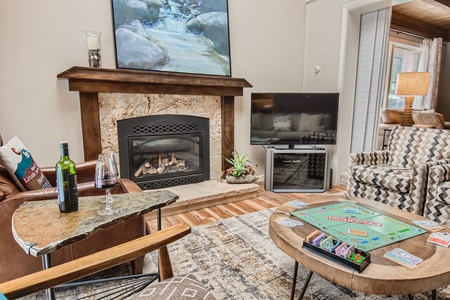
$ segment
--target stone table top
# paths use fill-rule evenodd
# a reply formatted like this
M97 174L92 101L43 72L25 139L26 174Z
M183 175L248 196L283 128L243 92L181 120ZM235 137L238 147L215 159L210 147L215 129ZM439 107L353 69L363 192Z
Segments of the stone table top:
M100 200L106 196L95 196L79 197L79 207L78 211L70 213L61 213L59 210L58 200L26 201L15 212L12 219L12 229L14 237L18 244L24 249L26 253L35 256L39 256L50 253L62 247L86 238L95 232L99 230L141 215L174 202L178 199L177 195L169 190L147 192L116 194L113 196L118 198L118 201L110 204L111 207L120 210L116 214L105 216L97 215L97 211L105 206Z

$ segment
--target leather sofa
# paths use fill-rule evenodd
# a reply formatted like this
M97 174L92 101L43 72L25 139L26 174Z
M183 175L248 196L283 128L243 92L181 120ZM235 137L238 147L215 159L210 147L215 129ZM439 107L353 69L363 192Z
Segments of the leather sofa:
M22 192L15 184L4 167L0 165L0 283L42 270L42 259L28 255L18 245L14 239L11 228L11 222L13 213L23 202L47 199L57 199L57 193L56 188L51 188ZM115 225L109 228L100 230L84 240L62 248L52 253L52 266L76 259L143 236L146 234L142 216ZM100 195L105 192L94 188L95 161L90 161L77 164L77 172L79 196ZM121 179L120 184L111 193L119 193L142 192L136 184L127 179ZM41 169L52 185L56 187L54 167ZM137 274L142 272L143 259L133 261L132 266ZM30 224L31 229L34 224Z

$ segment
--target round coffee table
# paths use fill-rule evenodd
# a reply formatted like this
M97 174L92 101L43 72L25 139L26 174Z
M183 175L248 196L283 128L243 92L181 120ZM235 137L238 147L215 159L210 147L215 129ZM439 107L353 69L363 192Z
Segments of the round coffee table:
M299 299L301 299L313 272L331 282L347 288L369 294L382 294L387 295L414 294L432 290L433 299L436 299L436 289L450 284L450 249L432 244L427 242L429 233L424 234L370 251L371 262L363 272L359 273L351 268L343 266L333 261L317 254L303 247L303 242L307 236L318 229L303 221L304 225L292 228L288 228L276 222L277 218L288 215L298 209L283 203L271 216L269 222L269 235L276 245L295 260L294 279L291 297L292 300L294 294L298 263L311 270L305 283ZM348 200L404 222L411 224L410 220L427 219L417 215L373 201L354 197L350 197ZM424 260L413 270L397 264L383 257L385 253L398 247ZM342 202L343 196L327 195L300 200L310 204L307 208ZM442 231L450 233L450 229L446 228ZM291 215L291 219L297 219Z

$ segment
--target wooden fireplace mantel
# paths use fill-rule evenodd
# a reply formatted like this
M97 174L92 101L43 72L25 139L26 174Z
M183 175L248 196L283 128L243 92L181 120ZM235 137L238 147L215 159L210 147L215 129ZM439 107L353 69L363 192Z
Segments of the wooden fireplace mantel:
M57 75L57 79L68 79L69 91L79 91L80 106L85 160L95 160L102 151L99 112L98 93L132 93L155 94L202 95L222 96L222 154L228 157L230 156L234 145L234 96L243 96L243 88L252 87L245 79L238 78L176 73L147 71L95 68L81 67L75 66Z

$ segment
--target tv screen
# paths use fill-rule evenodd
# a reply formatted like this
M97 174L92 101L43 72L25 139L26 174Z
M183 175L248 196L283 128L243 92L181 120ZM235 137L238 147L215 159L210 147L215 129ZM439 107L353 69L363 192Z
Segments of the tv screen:
M251 98L251 145L332 145L336 144L336 139L339 97L339 93L252 93Z

